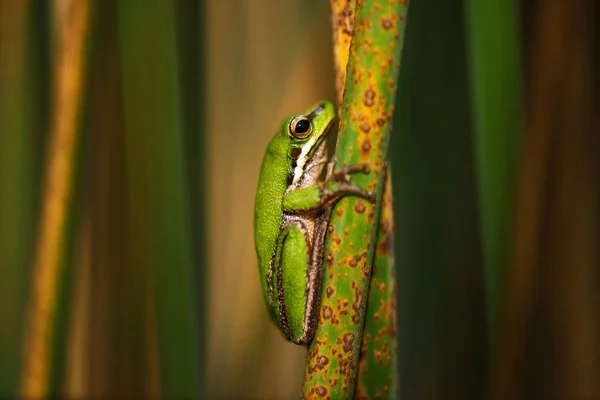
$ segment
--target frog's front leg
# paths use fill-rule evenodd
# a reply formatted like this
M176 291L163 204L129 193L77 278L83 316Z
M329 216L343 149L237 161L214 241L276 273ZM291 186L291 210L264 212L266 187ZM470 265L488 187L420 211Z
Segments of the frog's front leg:
M283 197L282 207L283 211L293 213L320 209L332 207L341 197L348 195L354 195L368 200L371 202L375 202L375 194L357 186L349 181L349 175L358 172L365 172L369 170L365 163L341 168L332 172L328 170L328 176L326 180L320 183L290 191Z
M309 238L308 228L303 221L299 219L290 221L281 227L276 243L276 247L267 278L267 283L272 311L277 322L287 339L297 344L306 344L313 338L316 327L316 319L321 288L321 272L322 254L318 257L313 257L314 246L308 242Z

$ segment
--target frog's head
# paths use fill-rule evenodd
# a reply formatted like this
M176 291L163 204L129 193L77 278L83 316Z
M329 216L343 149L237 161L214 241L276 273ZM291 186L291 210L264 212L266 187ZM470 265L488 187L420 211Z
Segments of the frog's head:
M291 177L291 183L296 183L302 176L307 169L315 165L314 161L318 161L327 154L327 136L330 131L331 124L335 117L335 109L333 103L326 101L321 101L301 114L288 118L276 136L271 144L277 146L277 152L284 156L292 172Z

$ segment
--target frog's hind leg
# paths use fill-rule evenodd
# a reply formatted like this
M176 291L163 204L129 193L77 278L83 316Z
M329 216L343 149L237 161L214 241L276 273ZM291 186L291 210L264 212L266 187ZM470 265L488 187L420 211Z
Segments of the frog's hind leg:
M307 233L306 226L300 221L293 221L281 228L277 241L277 250L272 263L272 286L275 292L271 295L276 298L273 305L278 323L286 338L298 344L306 344L310 338L306 339L305 319L307 303L308 279L311 245L306 241Z

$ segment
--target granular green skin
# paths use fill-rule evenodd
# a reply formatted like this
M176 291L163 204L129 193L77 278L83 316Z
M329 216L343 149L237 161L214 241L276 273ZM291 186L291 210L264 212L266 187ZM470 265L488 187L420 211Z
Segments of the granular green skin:
M377 191L376 205L354 197L347 197L340 201L333 210L325 246L325 268L319 325L314 339L311 343L308 351L303 392L305 398L354 398L357 373L371 272L371 261L375 253L376 234L383 189L391 120L393 113L403 36L406 1L357 0L356 9L355 34L350 50L345 96L341 107L340 130L336 152L338 166L367 163L371 166L371 173L353 177L354 183L364 188Z

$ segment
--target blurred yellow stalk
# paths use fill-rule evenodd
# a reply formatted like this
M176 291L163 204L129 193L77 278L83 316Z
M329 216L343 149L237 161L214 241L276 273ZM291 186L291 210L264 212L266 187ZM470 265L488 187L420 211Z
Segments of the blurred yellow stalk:
M21 379L20 393L25 398L38 398L47 394L50 372L52 328L57 304L57 286L60 270L62 241L64 236L67 207L72 196L74 155L77 143L78 121L81 105L84 68L84 48L89 26L89 1L57 0L54 3L54 41L52 111L48 152L48 162L44 183L44 194L38 240L33 268L31 295L29 304L23 369Z

